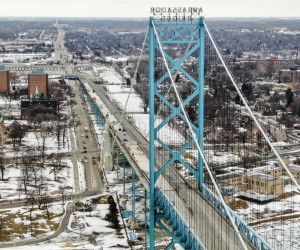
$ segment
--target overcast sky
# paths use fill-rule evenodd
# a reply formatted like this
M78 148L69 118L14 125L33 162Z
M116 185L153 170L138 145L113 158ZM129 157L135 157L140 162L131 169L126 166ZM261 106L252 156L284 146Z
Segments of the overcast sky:
M148 17L150 14L150 7L202 7L204 16L207 17L300 17L300 0L213 0L1 0L0 16L28 16L51 17Z

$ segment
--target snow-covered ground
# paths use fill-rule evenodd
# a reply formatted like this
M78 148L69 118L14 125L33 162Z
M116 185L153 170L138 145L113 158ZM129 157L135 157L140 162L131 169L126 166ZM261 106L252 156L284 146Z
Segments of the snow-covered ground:
M81 191L85 191L87 187L85 179L85 169L83 163L80 161L77 162L77 163L79 175L79 181L80 189Z
M9 248L10 249L26 249L24 250L44 249L53 250L66 248L79 249L103 250L114 249L128 249L128 245L124 227L118 230L117 230L110 227L109 222L105 220L105 217L108 212L109 204L104 204L94 203L92 212L84 212L74 211L70 218L69 223L65 231L60 235L52 240L34 245L30 245L26 246ZM52 219L53 223L59 223L62 212L62 206L58 204L49 209L51 213L58 215ZM28 212L27 208L13 210L12 213L21 213ZM85 203L90 203L91 199L85 199L81 201ZM95 240L92 245L90 240L93 235L95 236ZM50 230L46 228L44 233L49 235ZM38 222L42 224L46 221L42 219ZM26 238L32 237L27 234L23 236ZM108 193L104 195L115 195L112 193ZM34 217L42 212L37 211L37 213ZM122 224L120 216L119 215L120 224ZM31 222L22 221L28 224ZM96 198L95 196L90 198ZM18 223L19 219L17 219Z
M245 208L238 208L237 212L244 221L248 223L255 223L252 227L265 239L272 245L274 249L300 249L300 211L300 201L300 194L294 186L290 185L286 185L284 190L287 195L293 191L292 196L264 204L260 204L244 201L247 205L242 206ZM265 222L256 225L255 222L261 221L262 220ZM293 215L295 219L292 219Z
M123 110L125 109L126 113L134 119L135 125L142 134L147 138L149 135L149 114L144 114L143 106L143 102L138 94L137 95L133 89L130 93L130 89L124 86L116 85L105 86L109 91L108 95L112 101L117 102L119 107ZM169 126L166 125L159 130L159 138L164 142L168 144L173 144L184 143L185 140L183 136ZM158 126L163 120L158 118L155 121L155 126Z
M4 210L0 211L2 219L6 222L8 226L2 226L2 230L5 229L2 233L2 237L13 242L18 242L22 239L32 239L32 237L39 237L49 235L58 227L61 220L61 218L64 214L65 207L60 203L51 203L48 208L49 214L49 219L48 221L47 210L43 208L39 210L36 204L32 212L32 218L33 222L31 223L30 217L30 213L31 207L27 207L25 206L16 208L12 208L8 210ZM10 233L10 229L12 225L15 229Z
M100 76L103 80L104 81L105 81L109 84L122 84L122 77L111 67L100 66L98 67L94 67L94 71L96 75Z
M8 53L6 54L2 54L0 58L0 62L8 61L16 63L18 62L27 61L27 59L33 60L31 59L36 58L39 60L45 57L45 53ZM30 65L30 61L28 64Z
M208 151L209 158L208 156L208 161L213 164L219 165L229 163L239 162L241 161L241 157L235 154L234 154L227 152L219 152L214 154L210 151L209 153Z
M37 172L38 179L42 179L42 183L44 183L45 187L42 192L51 195L59 195L60 188L66 187L68 191L66 192L72 193L73 189L73 166L71 160L64 160L61 162L67 166L57 175L57 181L54 181L54 174L50 171L53 169L47 165L42 169L41 167ZM20 198L25 198L26 196L23 190L24 188L22 178L22 170L21 159L19 163L16 167L14 164L7 165L5 169L4 181L0 181L0 187L1 201L8 200L16 200ZM34 179L28 185L28 193L38 189L33 186ZM38 184L41 184L41 181L38 181Z
M111 57L109 56L104 59L109 62L109 61L118 62L125 62L129 59L126 57Z

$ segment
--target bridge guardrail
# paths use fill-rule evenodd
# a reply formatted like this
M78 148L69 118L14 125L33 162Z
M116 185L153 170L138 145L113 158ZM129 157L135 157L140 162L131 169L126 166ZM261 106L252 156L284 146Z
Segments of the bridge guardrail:
M234 219L236 225L243 237L247 239L255 249L266 250L272 250L272 248L268 242L267 242L260 236L237 215L230 207L229 210L231 215ZM200 189L200 191L205 198L224 216L227 217L226 211L220 200L207 186L203 185Z

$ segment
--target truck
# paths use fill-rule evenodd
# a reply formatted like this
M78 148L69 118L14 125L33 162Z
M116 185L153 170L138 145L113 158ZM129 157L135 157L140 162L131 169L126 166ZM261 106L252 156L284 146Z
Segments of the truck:
M88 132L88 128L86 127L84 127L84 132L87 133Z

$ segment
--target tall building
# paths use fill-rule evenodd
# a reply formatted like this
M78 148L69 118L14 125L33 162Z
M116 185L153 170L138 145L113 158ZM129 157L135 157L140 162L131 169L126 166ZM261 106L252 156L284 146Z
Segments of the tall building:
M48 87L48 74L44 73L44 71L42 70L35 70L30 74L28 76L28 95L32 97L35 97L37 90L41 99L47 99L48 97L49 92Z
M0 66L0 93L6 93L10 91L10 74L8 70L7 69L6 71L4 66Z

